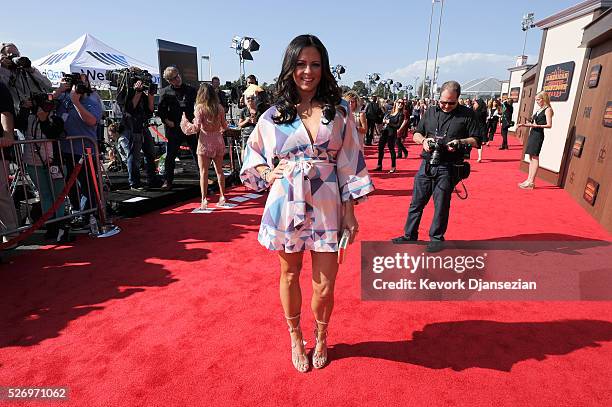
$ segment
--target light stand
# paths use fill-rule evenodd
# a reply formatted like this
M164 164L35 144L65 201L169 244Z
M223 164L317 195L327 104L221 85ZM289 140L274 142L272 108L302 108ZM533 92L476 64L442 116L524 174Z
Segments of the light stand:
M522 19L522 24L521 22L522 29L525 33L524 43L522 52L521 56L525 56L525 52L527 37L528 30L535 27L534 20L534 13L527 13L529 14L524 15Z
M339 64L331 68L332 75L339 81L341 80L341 74L344 74L346 71L345 67L342 65Z

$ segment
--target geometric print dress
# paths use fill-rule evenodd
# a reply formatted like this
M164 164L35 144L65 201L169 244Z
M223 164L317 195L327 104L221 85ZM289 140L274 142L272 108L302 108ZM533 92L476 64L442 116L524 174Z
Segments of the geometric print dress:
M280 125L273 122L272 117L277 114L276 107L271 107L260 118L247 142L244 161L240 174L241 180L245 186L256 191L263 191L270 187L254 168L263 163L273 169L275 158L286 162L284 177L276 180L271 186L262 217L257 241L270 250L283 250L288 253L310 250L318 252L336 252L341 235L342 203L350 199L360 201L375 189L369 177L352 113L345 114L337 107L335 119L325 125L323 116L313 145L304 125L298 116L293 123ZM348 113L348 107L344 102L342 106Z

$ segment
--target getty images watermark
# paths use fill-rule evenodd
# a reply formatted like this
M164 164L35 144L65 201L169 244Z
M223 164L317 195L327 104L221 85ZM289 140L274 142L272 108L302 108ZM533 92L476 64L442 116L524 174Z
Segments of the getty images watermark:
M396 245L385 242L362 242L362 268L361 272L362 298L366 300L501 300L505 301L520 300L612 300L612 246L610 242L596 241L546 242L517 242L464 241L460 242L446 242L444 251L428 254L423 245Z

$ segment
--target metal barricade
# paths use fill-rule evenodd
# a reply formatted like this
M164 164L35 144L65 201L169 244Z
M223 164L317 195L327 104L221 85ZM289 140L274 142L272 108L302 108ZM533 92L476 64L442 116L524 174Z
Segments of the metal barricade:
M89 138L76 136L59 139L41 139L16 141L12 147L0 149L0 239L14 241L22 240L44 224L48 225L57 222L66 222L80 217L93 223L89 215L97 214L101 225L96 235L102 237L115 234L120 230L107 223L106 209L99 150L97 144ZM97 220L94 228L98 229Z

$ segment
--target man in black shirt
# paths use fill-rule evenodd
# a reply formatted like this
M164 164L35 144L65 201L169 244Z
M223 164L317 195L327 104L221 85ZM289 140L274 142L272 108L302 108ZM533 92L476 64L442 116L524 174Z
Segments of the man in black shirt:
M474 147L478 147L480 138L479 129L473 117L473 110L457 104L461 91L460 84L452 80L443 84L441 90L441 96L437 106L429 108L418 125L413 138L416 143L423 145L422 162L419 170L415 177L412 201L410 206L403 236L392 239L393 243L415 243L418 239L418 230L423 210L433 194L435 211L429 233L430 241L427 248L428 252L435 252L442 249L442 243L447 228L452 192L457 181L453 169L453 164L462 160L462 153L459 148L461 144L469 144ZM437 143L442 146L439 165L430 165L432 153L429 143Z
M127 83L125 87L120 89L117 97L117 101L122 111L122 134L127 141L127 147L128 155L127 159L128 173L128 180L132 190L142 190L140 178L141 149L144 154L147 175L148 187L152 188L161 186L157 182L155 167L154 142L148 130L148 121L152 116L154 109L154 93L149 91L145 93L143 89L143 85L141 81L137 81L131 89ZM139 71L139 68L134 67L130 68L133 72Z
M13 199L10 194L8 186L9 182L5 168L9 166L2 160L7 158L6 151L4 155L0 155L0 230L4 232L16 229L18 225L18 220ZM11 147L14 143L14 121L15 113L13 101L10 91L4 84L0 82L0 149ZM0 244L4 241L9 240L18 234L15 233L5 236L0 235Z
M508 99L503 102L502 109L501 126L502 144L499 150L508 149L508 129L513 125L512 121L513 111L513 99Z
M212 78L211 83L219 99L220 104L222 105L226 113L227 113L229 107L229 103L227 100L226 94L220 88L220 79L216 76Z
M365 109L366 118L367 124L367 130L365 138L365 145L372 145L375 129L377 123L382 123L383 113L378 103L377 97L373 95L370 101L367 105Z
M165 165L165 181L161 188L164 190L172 189L176 157L181 144L187 142L197 166L197 158L196 154L198 137L195 135L185 135L180 128L180 121L184 112L189 121L193 121L194 117L194 110L197 91L192 87L183 83L178 69L174 67L167 67L164 71L164 79L170 83L170 85L160 90L160 102L158 108L158 115L164 123L166 131L166 136L168 140L166 152Z

